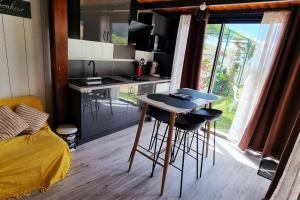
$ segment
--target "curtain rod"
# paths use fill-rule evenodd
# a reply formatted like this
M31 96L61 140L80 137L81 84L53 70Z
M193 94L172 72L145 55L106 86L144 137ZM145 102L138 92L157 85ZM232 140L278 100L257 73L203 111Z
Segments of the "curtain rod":
M240 11L261 10L272 10L288 8L295 6L300 6L300 0L286 0L284 1L260 2L248 3L225 4L215 5L209 5L207 6L207 10L212 12L229 11ZM190 13L194 12L199 9L199 6L184 6L186 7L181 7L161 8L150 9L144 10L140 10L141 14L143 12L148 12L153 11L157 12L174 13Z
M235 10L244 10L263 9L270 9L285 8L293 6L300 6L300 0L287 0L285 1L280 1L264 2L248 3L232 4L214 5L208 6L208 10L213 11Z

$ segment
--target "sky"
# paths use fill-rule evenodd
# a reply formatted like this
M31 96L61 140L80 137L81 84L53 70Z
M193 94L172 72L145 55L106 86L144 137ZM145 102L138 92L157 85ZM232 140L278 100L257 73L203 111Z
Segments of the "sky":
M245 36L253 40L253 41L257 41L258 35L260 28L260 24L226 24L226 28L227 27L236 32L241 33ZM218 38L215 34L214 36L210 37L207 38L206 42L210 43L212 45L216 45L218 40Z
M230 28L230 29L235 31L241 33L241 32L248 36L254 40L256 40L258 35L260 24L226 24L226 26Z

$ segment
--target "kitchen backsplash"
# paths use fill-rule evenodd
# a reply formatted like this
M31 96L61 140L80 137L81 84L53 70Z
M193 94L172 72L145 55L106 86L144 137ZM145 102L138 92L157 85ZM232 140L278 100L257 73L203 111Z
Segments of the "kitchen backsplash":
M131 75L135 73L135 63L133 62L127 62L107 61L95 61L96 71L97 75L100 76L112 76L127 75ZM89 61L77 60L69 60L69 78L76 78L92 76L92 73L93 69L92 65L88 66Z

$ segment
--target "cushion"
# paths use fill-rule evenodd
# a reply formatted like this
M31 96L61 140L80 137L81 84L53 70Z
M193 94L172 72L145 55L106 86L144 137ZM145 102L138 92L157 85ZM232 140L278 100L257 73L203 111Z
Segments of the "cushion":
M206 108L202 108L199 110L192 113L199 115L207 120L214 120L221 116L223 112L221 110Z
M15 113L7 106L1 106L0 109L0 140L6 140L14 137L21 133L23 131L29 128L29 124Z
M29 124L29 128L23 131L26 133L34 133L40 130L44 125L46 123L49 116L49 114L43 112L31 107L24 104L21 104L17 106L15 112L25 121Z

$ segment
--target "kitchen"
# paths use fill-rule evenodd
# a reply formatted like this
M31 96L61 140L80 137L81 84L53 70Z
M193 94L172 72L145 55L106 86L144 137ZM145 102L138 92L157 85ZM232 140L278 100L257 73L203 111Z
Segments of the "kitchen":
M0 16L0 199L26 198L31 199L165 199L299 199L299 188L300 178L294 174L299 170L300 131L299 60L300 0L283 1L245 0L241 1L169 0L48 0L38 1L16 0L1 0ZM10 9L17 6L18 10Z
M70 113L72 122L80 129L77 138L79 144L101 137L134 125L138 123L142 105L135 99L137 95L168 91L170 90L170 83L179 17L163 16L153 12L138 13L134 8L134 1L127 0L117 1L107 1L80 0L68 2L68 53L69 67L68 71L70 94Z

